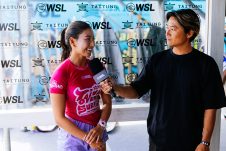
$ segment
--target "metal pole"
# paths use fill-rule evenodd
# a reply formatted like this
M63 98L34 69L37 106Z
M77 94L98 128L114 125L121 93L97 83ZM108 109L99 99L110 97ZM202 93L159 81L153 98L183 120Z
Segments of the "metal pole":
M3 151L11 151L10 138L10 129L8 128L3 128Z

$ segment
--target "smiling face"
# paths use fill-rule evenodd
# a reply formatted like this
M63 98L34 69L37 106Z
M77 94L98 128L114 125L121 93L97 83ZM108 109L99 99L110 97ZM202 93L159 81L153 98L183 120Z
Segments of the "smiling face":
M72 49L75 52L73 53L82 57L89 58L91 56L92 52L93 49L95 45L94 40L94 35L92 29L89 28L85 30L78 36L78 39L73 39L75 38L70 37L70 41Z
M184 45L190 43L189 41L190 35L190 33L186 34L184 31L183 27L179 24L175 17L171 16L168 21L166 29L166 35L167 43L171 48L175 47L179 47Z

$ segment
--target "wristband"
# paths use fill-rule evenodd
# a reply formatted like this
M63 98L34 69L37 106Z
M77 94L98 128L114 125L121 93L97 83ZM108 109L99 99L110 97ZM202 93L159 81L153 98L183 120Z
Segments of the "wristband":
M208 147L210 146L210 142L205 141L201 141L201 145L202 144Z
M105 129L107 124L107 122L101 119L100 119L98 123L99 125Z

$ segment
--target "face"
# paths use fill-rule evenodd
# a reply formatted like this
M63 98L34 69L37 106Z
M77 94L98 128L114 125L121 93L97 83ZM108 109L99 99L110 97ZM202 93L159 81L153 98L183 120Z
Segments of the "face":
M74 39L74 47L73 47L76 52L76 54L78 54L84 57L89 58L91 55L93 49L95 45L94 40L94 35L92 29L88 29L84 30L79 36L78 39Z
M185 33L183 28L178 22L175 17L174 18L173 16L169 18L166 28L166 37L168 46L172 47L170 48L181 46L185 44L189 43L189 39L190 37L189 35Z

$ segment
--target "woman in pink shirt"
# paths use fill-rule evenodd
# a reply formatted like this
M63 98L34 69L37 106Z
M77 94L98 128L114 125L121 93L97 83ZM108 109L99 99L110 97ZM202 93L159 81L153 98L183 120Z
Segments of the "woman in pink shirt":
M63 50L61 58L62 62L56 69L51 77L50 86L50 96L55 120L59 127L58 144L58 150L63 151L106 151L106 142L108 138L105 127L111 113L112 105L110 95L104 94L101 90L99 85L95 83L92 72L88 66L89 58L95 45L93 32L91 28L87 23L80 21L74 21L66 28L61 32L61 45ZM101 111L99 101L101 96L104 108Z

